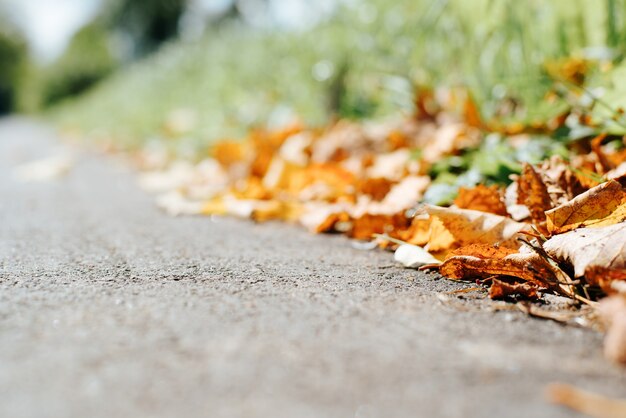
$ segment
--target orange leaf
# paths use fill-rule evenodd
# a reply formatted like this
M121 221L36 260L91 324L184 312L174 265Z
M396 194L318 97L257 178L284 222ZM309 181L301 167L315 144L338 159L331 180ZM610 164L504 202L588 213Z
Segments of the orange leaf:
M479 247L470 247L467 251L470 255L464 255L463 247L458 250L439 267L440 274L453 279L465 279L485 278L495 275L511 276L531 282L542 287L551 287L556 280L546 260L535 253L511 253L511 249L500 248L488 250L489 258L475 255Z
M460 188L458 196L454 201L454 204L461 209L469 209L492 213L503 216L507 216L508 214L503 199L503 189L495 185L491 186L486 186L481 184L473 188Z
M393 215L379 214L365 214L360 217L353 220L353 227L348 233L349 236L356 239L371 239L374 234L393 233L393 231L407 228L411 221L402 213Z
M528 207L532 220L537 226L541 226L545 222L546 218L545 212L553 207L546 185L540 175L531 164L525 163L523 166L522 172L518 180L518 203L523 204Z
M527 299L537 299L539 296L537 292L538 288L535 284L527 282L519 283L511 283L494 278L489 289L489 297L492 299L504 299L510 296L519 295Z

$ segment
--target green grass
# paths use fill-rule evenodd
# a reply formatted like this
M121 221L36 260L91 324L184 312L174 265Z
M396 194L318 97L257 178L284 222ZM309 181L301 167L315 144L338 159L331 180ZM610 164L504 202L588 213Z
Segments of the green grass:
M626 43L625 0L528 1L464 0L369 0L340 8L332 19L304 32L264 31L235 26L208 33L203 40L192 42L176 42L166 46L155 55L116 74L86 94L56 107L51 114L61 125L80 129L83 133L112 136L122 145L133 147L164 136L162 127L173 109L190 109L197 117L194 129L177 142L182 148L200 151L217 138L242 136L250 126L280 123L295 114L312 125L322 124L334 114L345 117L368 118L411 111L415 86L469 86L485 117L493 116L503 97L513 98L522 104L512 118L524 120L545 118L558 109L543 103L543 97L553 84L544 71L544 62L558 58L600 52L610 54L615 63L621 63ZM621 84L611 73L597 80L612 89ZM615 95L617 101L626 95Z

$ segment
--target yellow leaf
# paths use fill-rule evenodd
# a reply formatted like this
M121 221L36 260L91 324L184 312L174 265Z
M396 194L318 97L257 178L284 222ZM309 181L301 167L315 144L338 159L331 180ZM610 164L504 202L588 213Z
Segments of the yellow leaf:
M447 208L430 205L425 205L426 212L439 218L445 227L454 237L457 243L462 246L472 244L486 244L491 245L498 244L505 247L517 249L521 245L515 240L520 232L530 230L529 225L514 221L506 217L474 210L453 208Z
M626 193L618 181L610 180L591 189L579 195L570 201L546 212L547 224L548 231L552 234L556 234L570 231L579 227L601 227L615 224L626 220Z

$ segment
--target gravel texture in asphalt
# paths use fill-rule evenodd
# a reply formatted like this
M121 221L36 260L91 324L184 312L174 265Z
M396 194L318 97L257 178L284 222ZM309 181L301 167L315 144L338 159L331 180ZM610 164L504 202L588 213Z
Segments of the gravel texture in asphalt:
M479 293L445 293L468 286L440 279L435 275L397 268L390 253L358 250L343 236L314 236L294 226L204 217L169 218L154 207L153 198L138 190L133 172L118 159L60 145L51 129L30 120L11 118L0 121L0 417L392 417L568 417L577 415L543 401L544 385L554 381L567 382L612 396L626 396L626 372L602 359L600 333L532 318L514 310L494 311L495 305ZM23 182L15 177L15 168L28 161L73 152L75 162L66 176L51 181Z

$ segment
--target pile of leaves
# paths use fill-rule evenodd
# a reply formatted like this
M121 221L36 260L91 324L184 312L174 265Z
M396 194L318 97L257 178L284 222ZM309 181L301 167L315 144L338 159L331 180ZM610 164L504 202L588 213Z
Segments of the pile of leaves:
M591 121L571 109L540 126L504 126L482 121L468 95L450 94L421 94L416 101L417 113L378 123L340 120L323 129L310 129L297 124L279 131L255 130L244 141L224 140L213 145L209 157L197 163L177 162L162 168L163 158L153 151L138 155L141 166L154 169L142 174L141 183L147 189L159 192L158 204L172 214L230 215L261 221L278 220L298 223L315 233L339 233L395 251L396 259L408 267L434 269L447 278L475 282L486 288L491 299L537 300L548 294L563 296L597 314L608 329L606 355L615 360L626 364L626 151L623 137L606 135L586 136L566 142L568 152L557 155L547 149L544 161L521 161L537 143L533 135L538 132L554 136L569 123L593 128ZM456 197L445 205L438 205L450 194Z

